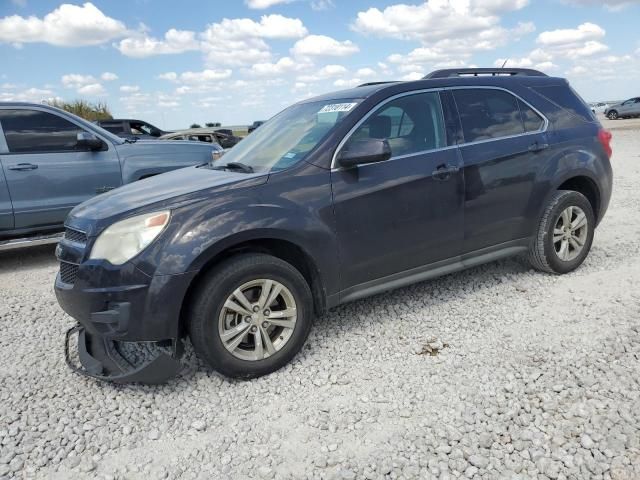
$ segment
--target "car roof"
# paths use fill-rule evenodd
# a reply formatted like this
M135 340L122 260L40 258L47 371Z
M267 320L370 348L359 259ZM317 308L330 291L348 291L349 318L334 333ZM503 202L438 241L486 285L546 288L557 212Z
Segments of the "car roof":
M511 76L488 76L467 76L432 78L425 78L413 81L395 81L372 83L349 89L328 93L307 99L299 103L307 103L331 100L358 99L364 99L383 91L388 90L395 93L414 90L468 86L490 86L507 88L516 82L522 85L559 84L566 84L566 80L558 77L517 75Z

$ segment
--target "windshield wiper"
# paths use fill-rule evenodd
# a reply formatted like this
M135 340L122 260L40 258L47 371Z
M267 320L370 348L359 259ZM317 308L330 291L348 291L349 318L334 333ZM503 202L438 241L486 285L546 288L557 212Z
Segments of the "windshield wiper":
M245 173L253 173L254 171L253 167L243 163L239 162L229 162L223 165L213 167L213 169L218 170L239 170Z

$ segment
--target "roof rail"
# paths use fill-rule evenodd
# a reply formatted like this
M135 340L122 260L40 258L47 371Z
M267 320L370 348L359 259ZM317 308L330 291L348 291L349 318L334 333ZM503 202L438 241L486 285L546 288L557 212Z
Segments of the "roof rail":
M356 88L368 86L372 86L385 84L394 83L398 83L398 81L379 81L375 82L369 82L358 85Z
M444 69L434 71L422 78L424 79L447 78L453 77L478 76L548 76L538 70L521 68L462 68L460 69Z

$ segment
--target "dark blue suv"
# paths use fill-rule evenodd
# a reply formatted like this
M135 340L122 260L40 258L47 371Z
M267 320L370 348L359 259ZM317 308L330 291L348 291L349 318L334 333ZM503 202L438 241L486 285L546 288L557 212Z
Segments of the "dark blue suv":
M612 189L610 137L566 81L527 69L467 69L437 71L420 81L371 84L306 100L279 113L221 158L207 165L180 170L129 185L91 200L75 208L67 219L65 236L56 252L62 265L54 286L61 306L80 323L67 333L66 352L69 366L87 375L114 381L161 381L177 371L183 338L189 337L198 356L224 375L249 378L270 373L289 362L305 342L315 315L343 303L511 255L527 254L534 268L557 275L572 271L582 263L590 250L595 228L606 212ZM129 342L153 342L144 362L133 361ZM69 346L77 333L78 359Z

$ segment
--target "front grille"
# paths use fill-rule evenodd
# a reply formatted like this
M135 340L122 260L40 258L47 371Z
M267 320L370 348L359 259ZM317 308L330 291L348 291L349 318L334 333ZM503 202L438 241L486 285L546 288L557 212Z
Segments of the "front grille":
M87 237L85 233L74 229L66 228L65 231L64 238L72 242L77 243L86 244L87 240Z
M63 283L71 285L75 283L77 275L78 269L78 265L73 264L65 262L60 262L60 278Z

